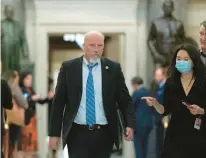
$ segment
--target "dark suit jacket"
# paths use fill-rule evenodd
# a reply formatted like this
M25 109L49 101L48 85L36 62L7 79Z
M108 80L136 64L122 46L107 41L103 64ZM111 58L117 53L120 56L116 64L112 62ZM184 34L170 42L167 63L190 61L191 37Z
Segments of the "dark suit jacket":
M157 101L161 104L163 104L164 92L165 86L165 82L160 88L159 84L156 88L155 97ZM162 120L163 116L161 115L156 111L155 112L155 121L157 125L162 125Z
M1 136L3 137L1 137L3 140L4 130L4 122L3 120L7 118L3 118L4 108L7 109L11 110L13 106L12 101L12 94L9 86L5 80L1 79Z
M49 132L49 136L53 136L60 137L62 129L63 135L63 147L67 144L65 143L70 141L67 139L74 120L78 111L81 99L82 91L82 68L83 56L63 63L60 69L56 88L51 113L50 125ZM123 115L125 119L126 126L128 127L135 128L135 113L131 98L128 92L128 90L125 84L125 80L119 64L105 58L101 58L102 70L102 88L103 104L105 112L106 117L108 122L108 126L113 140L118 147L118 126L117 109L116 104L118 104Z
M134 106L135 104L136 110L136 122L137 130L143 127L153 127L154 123L153 117L154 115L154 111L153 107L148 106L145 100L143 100L140 98L147 96L151 96L150 92L145 88L143 87L133 93L132 98Z

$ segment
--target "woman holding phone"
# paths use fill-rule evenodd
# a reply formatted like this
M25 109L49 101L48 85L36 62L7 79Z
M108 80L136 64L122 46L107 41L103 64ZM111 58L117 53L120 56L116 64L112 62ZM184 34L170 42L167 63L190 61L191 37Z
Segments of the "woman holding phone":
M161 158L201 158L206 157L206 80L204 72L204 67L197 49L191 45L182 45L177 48L174 54L171 65L168 71L168 79L166 82L164 94L163 105L159 104L155 98L149 97L143 97L146 101L149 106L153 106L160 114L165 115L171 114L171 120L167 130L165 139L164 148Z
M50 98L49 94L48 97L42 99L40 95L35 93L35 90L33 89L32 82L33 77L31 73L26 71L24 72L22 72L20 76L20 86L24 96L27 100L29 105L29 107L25 114L25 122L26 126L23 127L22 132L22 143L20 147L23 152L26 153L26 157L39 157L37 156L38 146L38 142L37 137L38 139L37 128L37 124L36 107L36 103L43 104L48 102Z

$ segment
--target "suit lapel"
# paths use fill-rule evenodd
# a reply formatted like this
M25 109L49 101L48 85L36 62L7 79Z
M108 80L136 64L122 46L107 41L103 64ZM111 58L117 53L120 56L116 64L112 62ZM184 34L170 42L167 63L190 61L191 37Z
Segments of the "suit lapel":
M75 82L78 84L76 85L78 89L78 106L80 104L82 92L82 70L83 72L82 67L83 57L84 56L80 57L77 63L75 71L76 71L76 75Z
M102 91L103 101L103 105L106 105L106 101L107 97L106 96L108 88L109 74L109 70L110 66L109 66L104 58L102 58L101 61L102 76Z
M108 89L108 85L110 77L109 70L110 72L110 67L107 62L104 58L101 58L101 62L102 78L102 93L103 101L103 105L106 106L107 94ZM82 93L82 70L83 72L82 67L83 57L84 56L80 57L77 63L75 71L76 71L76 78L73 78L77 81L74 81L78 84L76 85L78 89L78 105L80 104Z

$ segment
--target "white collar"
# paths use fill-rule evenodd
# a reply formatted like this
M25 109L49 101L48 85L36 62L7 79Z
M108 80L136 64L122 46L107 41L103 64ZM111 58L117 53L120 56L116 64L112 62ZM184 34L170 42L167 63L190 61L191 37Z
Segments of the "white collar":
M85 57L83 57L83 63L87 65L89 65L89 63ZM102 62L100 61L102 60L98 59L97 60L98 65Z

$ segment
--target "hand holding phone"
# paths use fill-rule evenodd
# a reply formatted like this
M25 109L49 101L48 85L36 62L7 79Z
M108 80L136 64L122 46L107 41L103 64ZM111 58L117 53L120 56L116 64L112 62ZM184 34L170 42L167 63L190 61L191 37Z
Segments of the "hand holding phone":
M29 95L28 93L24 93L23 95L25 96L23 97L27 99Z
M186 106L186 107L190 107L192 105L186 101L182 100L182 104Z

